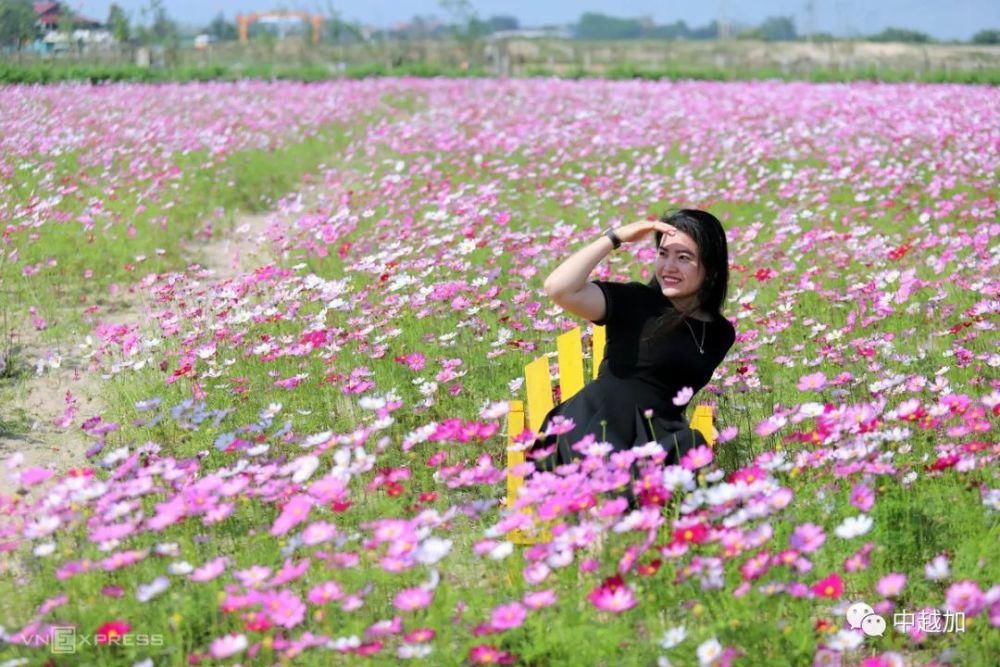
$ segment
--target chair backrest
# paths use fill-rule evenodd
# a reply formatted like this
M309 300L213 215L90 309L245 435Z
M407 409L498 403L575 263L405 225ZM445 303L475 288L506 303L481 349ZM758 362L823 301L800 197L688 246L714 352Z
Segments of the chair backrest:
M553 394L553 384L548 356L543 355L524 366L525 390L527 406L520 400L509 400L508 427L508 446L512 445L516 437L522 433L526 424L532 432L539 432L544 418L554 407ZM557 336L560 401L566 401L584 387L584 370L582 336L580 326ZM715 439L713 431L714 409L707 405L696 405L689 421L690 427L701 432L709 446L713 446ZM592 353L591 378L596 378L604 353L606 341L605 327L594 325L592 333ZM509 504L516 498L523 481L522 477L507 473L507 495ZM508 450L507 466L508 470L526 461L524 452Z

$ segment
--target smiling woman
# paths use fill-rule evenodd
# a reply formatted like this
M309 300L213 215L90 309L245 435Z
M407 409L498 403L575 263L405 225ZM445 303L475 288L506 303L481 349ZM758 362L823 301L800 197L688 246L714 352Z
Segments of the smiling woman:
M579 456L572 445L590 435L622 451L655 440L665 447L668 463L675 463L689 448L706 442L699 432L689 428L683 410L697 392L707 384L735 341L735 328L721 312L728 286L728 249L722 225L712 214L690 208L663 215L660 220L636 222L608 232L564 261L544 282L545 292L561 307L598 325L606 325L606 350L596 379L571 398L553 409L546 417L540 430L545 434L556 415L572 418L575 427L567 433L551 433L536 441L532 454L542 469L550 470ZM652 231L658 250L652 279L646 284L635 282L586 281L591 271L607 253L623 244L646 238Z

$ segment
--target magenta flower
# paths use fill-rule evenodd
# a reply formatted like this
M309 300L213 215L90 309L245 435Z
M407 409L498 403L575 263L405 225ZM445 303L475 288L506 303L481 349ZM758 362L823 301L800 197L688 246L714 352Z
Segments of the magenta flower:
M261 595L263 611L274 624L287 628L291 628L301 623L305 616L306 606L295 593L286 589L273 592L266 592Z
M805 553L810 553L819 549L824 543L826 538L823 530L821 527L811 523L805 523L796 527L790 539L790 543L791 547Z
M309 602L315 605L322 605L335 600L339 600L343 595L343 590L337 582L330 580L312 587L307 595Z
M891 573L884 576L877 582L876 587L877 592L886 597L897 597L905 586L907 579L906 574L896 573Z
M397 593L393 601L395 607L402 611L412 611L425 608L430 604L433 598L433 593L423 588L416 587L403 590Z
M554 590L550 589L529 592L524 595L523 604L530 609L540 609L555 604L557 598Z
M712 450L708 447L703 445L690 450L681 458L680 465L684 468L693 471L708 465L713 461L714 456Z
M303 495L296 495L290 499L273 525L270 532L273 536L280 536L285 534L297 525L307 520L313 501L309 496Z
M864 484L855 484L852 489L850 496L850 503L863 512L868 512L873 506L875 498L875 493L871 488Z
M964 580L955 583L948 587L945 594L945 604L948 609L957 612L962 612L971 617L976 615L983 609L985 601L984 595L976 582L969 580Z
M820 372L806 375L800 377L797 387L800 391L822 390L826 386L827 379L824 373Z
M492 628L499 631L503 631L513 629L522 625L527 615L527 609L520 603L516 601L507 604L498 606L492 611L490 624Z

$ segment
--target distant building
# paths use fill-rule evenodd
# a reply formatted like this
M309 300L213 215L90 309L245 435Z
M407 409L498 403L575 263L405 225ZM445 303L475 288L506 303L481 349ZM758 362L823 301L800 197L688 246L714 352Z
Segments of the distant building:
M111 45L114 41L111 34L101 22L73 12L69 7L59 2L37 2L33 4L36 32L35 49L46 52L55 52L68 50L74 43L80 51L86 51L96 47ZM69 34L60 31L64 16L69 16L71 28Z

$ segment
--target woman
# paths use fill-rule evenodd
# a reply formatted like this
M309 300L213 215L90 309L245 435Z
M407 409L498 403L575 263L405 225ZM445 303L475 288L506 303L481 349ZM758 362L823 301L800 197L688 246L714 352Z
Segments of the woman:
M691 447L706 442L700 433L690 428L683 414L687 403L676 405L674 399L687 386L695 393L705 386L735 341L735 328L721 312L728 286L728 253L725 233L720 222L710 213L689 208L663 215L660 220L635 222L609 231L565 260L544 282L544 290L551 299L567 311L606 328L606 349L597 378L546 416L541 432L545 432L555 414L571 418L576 424L571 432L537 440L531 451L541 469L550 470L581 455L571 447L589 433L621 450L657 440L667 452L669 465ZM635 282L586 281L593 268L614 248L646 238L653 231L657 250L652 279L646 284Z

